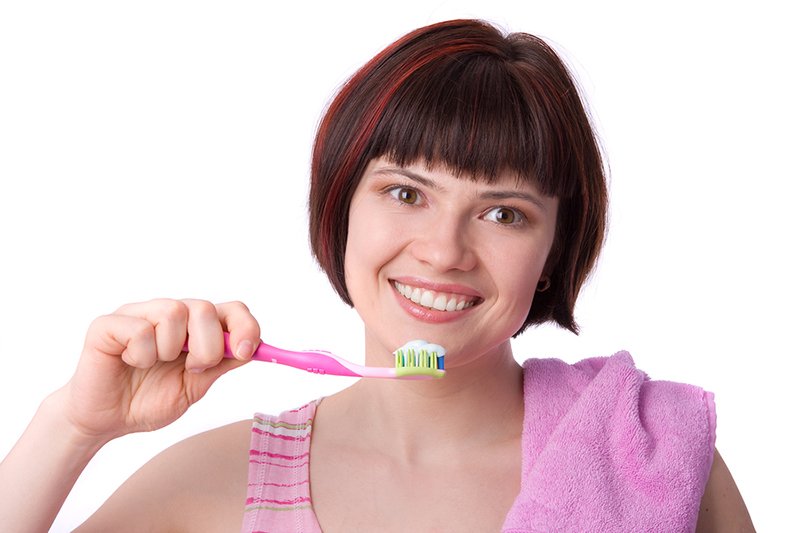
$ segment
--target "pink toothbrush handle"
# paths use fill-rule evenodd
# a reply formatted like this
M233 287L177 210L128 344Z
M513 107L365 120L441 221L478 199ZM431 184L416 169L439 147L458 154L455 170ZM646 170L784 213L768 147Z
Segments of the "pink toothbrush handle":
M440 377L444 375L443 369L432 372L430 368L408 368L402 373L396 368L368 367L347 361L329 352L320 350L294 351L278 348L261 342L255 351L252 360L276 363L300 369L313 373L357 377L401 379L429 379L433 377ZM228 332L223 332L224 338L224 356L230 359L234 358L230 345ZM183 351L188 351L188 342L183 347Z
M332 354L322 351L291 351L272 346L261 342L251 359L255 360L280 364L319 374L331 374L335 375L360 377L362 374L357 373L344 365ZM229 342L229 334L224 331L225 349L225 357L234 358Z

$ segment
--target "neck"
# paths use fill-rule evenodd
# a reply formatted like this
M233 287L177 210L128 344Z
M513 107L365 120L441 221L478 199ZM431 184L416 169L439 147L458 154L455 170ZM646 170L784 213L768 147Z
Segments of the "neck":
M391 455L400 461L412 463L440 460L442 456L460 451L478 450L489 446L505 444L520 437L523 410L522 369L512 356L510 343L506 342L488 353L475 357L466 363L448 368L446 376L439 380L413 381L362 380L343 392L327 399L323 404L331 415L338 413L346 415L338 418L337 422L358 424L357 434L361 435L364 445Z

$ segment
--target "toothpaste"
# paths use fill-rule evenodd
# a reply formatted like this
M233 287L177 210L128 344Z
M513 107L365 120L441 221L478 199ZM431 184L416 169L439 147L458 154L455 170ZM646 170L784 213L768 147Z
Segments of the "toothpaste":
M421 355L425 354L430 355L436 354L436 368L440 369L444 369L444 358L446 351L444 347L437 344L429 343L424 340L413 340L406 343L394 352L395 356L399 355L409 355L413 354L417 355Z

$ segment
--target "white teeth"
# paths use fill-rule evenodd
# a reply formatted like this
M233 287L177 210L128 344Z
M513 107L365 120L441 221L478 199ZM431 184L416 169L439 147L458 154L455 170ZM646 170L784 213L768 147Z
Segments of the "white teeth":
M410 295L407 297L416 303L420 303L422 293L420 289L418 288L414 288Z
M410 286L397 282L393 283L400 294L419 305L441 311L459 311L474 305L474 300L463 299L468 297L445 294Z
M426 307L433 307L434 299L434 294L430 291L426 290L422 292L422 296L419 301L419 304Z
M438 310L443 311L446 309L447 303L447 297L444 295L440 295L436 297L433 303L432 307Z

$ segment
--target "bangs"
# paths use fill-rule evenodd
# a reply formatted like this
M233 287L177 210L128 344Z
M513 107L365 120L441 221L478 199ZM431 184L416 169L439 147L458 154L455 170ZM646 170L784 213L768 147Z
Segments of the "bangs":
M546 272L552 284L536 295L522 328L552 320L575 334L579 331L572 312L579 292L599 254L604 237L607 200L603 163L597 140L572 75L558 55L544 40L526 33L504 34L487 22L476 20L454 20L433 24L410 32L379 53L347 80L330 103L319 124L312 157L309 197L309 233L313 252L342 300L351 305L344 268L352 197L370 161L382 156L400 165L419 163L442 166L465 179L492 182L507 174L534 186L543 194L559 198L555 238L547 259Z
M549 101L554 88L540 88L542 76L532 75L523 68L515 68L513 63L490 55L448 56L424 65L410 74L392 93L374 130L368 151L370 158L384 156L401 166L419 161L446 166L456 174L470 179L491 182L503 173L510 172L522 180L532 183L545 195L564 198L573 196L577 186L578 170L570 168L575 156L568 151L567 128L563 121L563 103Z

